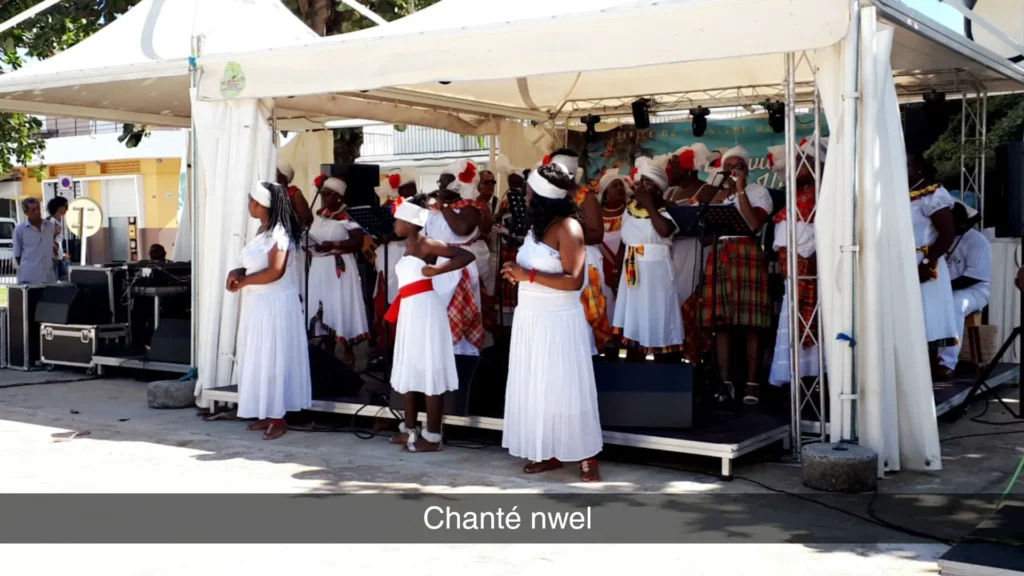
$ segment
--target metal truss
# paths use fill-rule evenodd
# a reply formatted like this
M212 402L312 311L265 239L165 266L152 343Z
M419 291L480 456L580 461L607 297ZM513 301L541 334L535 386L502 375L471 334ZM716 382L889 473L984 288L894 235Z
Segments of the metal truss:
M970 92L965 90L962 94L961 134L960 139L960 200L964 201L968 195L973 195L977 200L977 207L982 216L982 226L984 226L983 193L985 186L985 172L987 132L987 92L982 88L976 88Z

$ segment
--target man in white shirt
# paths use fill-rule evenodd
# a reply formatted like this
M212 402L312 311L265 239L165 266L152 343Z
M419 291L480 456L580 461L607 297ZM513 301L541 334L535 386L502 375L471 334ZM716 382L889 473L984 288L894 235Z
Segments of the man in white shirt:
M957 201L953 208L953 215L958 234L947 256L948 265L953 291L954 307L959 323L958 341L962 344L964 335L963 320L969 315L982 310L987 306L990 293L991 267L991 245L986 237L973 227L978 219L978 212ZM944 347L940 353L941 368L951 374L956 368L961 346Z

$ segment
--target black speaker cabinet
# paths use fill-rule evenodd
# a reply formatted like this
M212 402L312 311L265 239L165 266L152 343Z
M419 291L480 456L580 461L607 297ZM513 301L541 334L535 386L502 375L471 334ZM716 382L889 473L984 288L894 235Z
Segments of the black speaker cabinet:
M191 364L191 324L190 320L170 319L162 319L153 334L147 358L148 361L178 364L187 366Z
M43 323L40 327L40 340L41 362L47 366L58 365L92 368L93 358L96 354L116 356L127 348L128 331L126 324L119 324L102 326L90 325L67 325Z
M332 353L312 343L309 347L309 358L312 386L312 399L317 400L336 400L355 397L359 395L364 383L360 376Z
M34 319L38 323L86 325L93 324L97 317L96 309L92 304L89 292L84 291L71 284L48 285L44 290L37 305Z
M494 380L496 376L493 364L486 357L455 355L459 383L458 391L446 393L444 400L445 415L458 416L502 417L504 400L504 374L500 375L500 381ZM404 398L392 389L390 405L393 409L400 410L404 409ZM425 410L422 400L419 404L419 410Z
M605 428L691 428L693 423L694 389L694 371L692 365L680 362L672 363L606 361L595 357L594 368L601 424Z
M71 266L70 281L80 289L89 294L89 298L94 309L93 319L95 324L117 324L129 322L128 315L128 308L124 296L125 283L127 271L124 265L97 265L95 266Z
M35 322L36 308L46 286L42 285L13 285L8 287L8 357L11 368L19 370L31 370L37 367L40 356L39 345L39 324Z
M984 205L984 217L986 226L995 227L997 237L1024 238L1024 142L1015 141L996 148L996 166L986 185Z
M378 165L362 164L325 164L321 166L321 171L329 176L344 179L347 185L346 198L346 204L353 207L366 206L377 206L381 203L374 190L380 185L380 169Z

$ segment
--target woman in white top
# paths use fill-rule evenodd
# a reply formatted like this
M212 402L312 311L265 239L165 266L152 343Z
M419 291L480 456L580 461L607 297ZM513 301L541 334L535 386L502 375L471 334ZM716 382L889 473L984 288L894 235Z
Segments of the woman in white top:
M949 250L955 237L955 227L952 212L954 200L941 185L934 182L935 169L919 154L908 154L907 166L911 200L911 212L922 297L926 336L934 380L941 380L947 375L940 367L938 361L939 348L956 345L958 341L959 320L954 312L953 292L945 255Z
M416 452L438 451L442 447L441 426L443 415L443 393L458 390L458 377L450 333L447 303L434 288L433 278L462 269L472 264L474 257L470 252L424 236L421 231L430 213L422 206L426 199L418 198L401 203L395 210L395 234L407 239L407 251L395 265L400 285L398 295L384 319L396 324L396 345L390 381L394 390L404 396L405 411L399 434L390 442L403 445L403 451ZM427 414L427 428L421 432L418 427L418 399L425 395Z
M347 185L339 178L328 178L321 189L323 208L318 211L309 230L311 258L308 282L308 320L315 331L315 335L335 338L343 347L343 361L350 365L354 364L353 346L368 339L369 333L365 304L362 298L362 285L355 256L363 247L364 233L360 226L348 217L344 200Z
M603 256L604 274L604 289L607 305L607 313L610 324L614 319L615 301L620 279L621 265L624 255L624 249L622 243L622 223L627 203L627 195L630 184L629 177L614 172L603 175L599 182L599 200L601 205L604 234L600 248Z
M579 291L584 284L585 243L582 225L572 217L574 204L567 194L573 187L572 179L560 164L546 164L531 173L527 181L531 229L517 255L517 263L508 262L502 268L502 277L520 287L512 328L502 444L514 456L530 460L523 472L530 474L561 468L564 461L579 461L582 481L599 481L600 477L595 456L603 447L591 351L591 330L579 299Z
M265 182L255 185L250 191L249 214L260 221L259 233L243 248L240 258L241 267L230 272L227 279L227 289L232 292L243 292L238 334L238 417L259 419L247 429L264 431L263 439L277 439L286 432L285 413L310 408L312 395L308 350L303 322L296 268L296 247L301 228L292 211L286 190L278 184Z

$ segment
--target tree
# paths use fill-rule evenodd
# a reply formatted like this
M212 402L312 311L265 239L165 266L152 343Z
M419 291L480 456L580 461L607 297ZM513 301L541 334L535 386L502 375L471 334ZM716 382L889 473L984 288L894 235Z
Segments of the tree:
M1024 94L1009 94L989 97L987 103L986 123L987 127L986 144L984 152L987 166L994 166L995 152L998 147L1012 140L1021 140L1024 129ZM955 181L959 179L961 155L963 152L965 168L973 169L979 156L978 143L973 139L961 144L962 113L950 120L946 131L928 150L925 155L935 164L940 181Z

